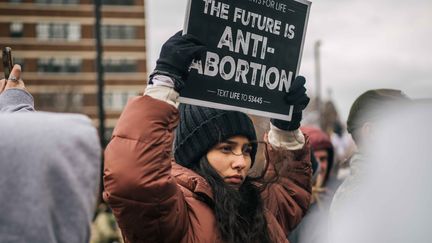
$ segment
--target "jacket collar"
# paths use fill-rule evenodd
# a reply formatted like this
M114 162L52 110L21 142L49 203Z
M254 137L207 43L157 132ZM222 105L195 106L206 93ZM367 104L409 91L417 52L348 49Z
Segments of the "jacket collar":
M173 159L171 163L172 165L172 172L171 172L173 176L176 180L178 184L197 194L206 196L213 201L214 199L212 190L210 186L206 180L201 176L192 170L177 164Z

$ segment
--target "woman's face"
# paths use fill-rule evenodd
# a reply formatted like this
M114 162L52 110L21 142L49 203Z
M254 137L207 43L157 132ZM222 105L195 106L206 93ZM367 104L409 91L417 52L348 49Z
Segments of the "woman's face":
M251 166L252 162L251 158L252 146L247 138L239 135L240 136L234 136L214 146L207 154L207 158L210 164L215 170L223 179L227 183L235 188L239 188L242 184L246 177L249 170Z
M316 183L315 183L317 187L322 187L324 183L324 180L326 176L328 168L328 163L329 155L327 150L321 149L322 150L318 150L314 151L314 155L319 162L320 164L320 172L318 175Z

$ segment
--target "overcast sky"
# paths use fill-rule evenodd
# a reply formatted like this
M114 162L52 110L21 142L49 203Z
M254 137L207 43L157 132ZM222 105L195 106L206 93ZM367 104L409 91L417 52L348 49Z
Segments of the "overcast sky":
M412 98L432 98L432 0L403 1L399 0L377 0L373 1L353 0L319 0L312 3L302 60L300 74L306 77L308 93L312 95L316 93L315 82L313 47L316 40L322 40L321 51L322 95L325 99L329 97L328 90L332 90L332 98L345 121L351 105L357 96L369 89L380 88L390 88L401 89ZM153 71L162 43L178 30L182 29L186 10L187 0L152 0L146 2L147 25L148 69Z

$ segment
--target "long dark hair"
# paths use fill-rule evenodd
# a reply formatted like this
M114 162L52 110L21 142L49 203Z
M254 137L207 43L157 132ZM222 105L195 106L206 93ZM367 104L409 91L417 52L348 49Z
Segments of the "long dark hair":
M214 201L204 200L214 209L217 225L223 240L229 243L269 243L271 242L268 230L267 223L264 212L263 202L260 193L261 190L254 184L252 179L247 176L241 187L237 190L232 188L226 184L209 163L205 155L198 164L197 162L192 169L206 179L213 191Z

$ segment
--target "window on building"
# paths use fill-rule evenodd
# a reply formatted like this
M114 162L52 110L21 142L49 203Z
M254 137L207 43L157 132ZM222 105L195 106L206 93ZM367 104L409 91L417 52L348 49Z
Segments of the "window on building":
M82 112L83 102L83 95L82 93L78 93L72 89L70 91L65 93L61 94L59 98L59 103L62 105L59 107L63 108L62 111L67 112Z
M35 96L35 101L38 110L52 111L65 112L78 112L82 111L83 103L83 94L75 91L73 89L67 90L63 93L46 93L33 95Z
M50 38L50 24L48 23L41 23L37 25L37 35L38 39L43 40L49 40Z
M50 32L49 31L50 38L55 39L67 39L68 35L68 30L67 32L68 24L50 24L48 29Z
M35 0L35 3L40 4L78 4L79 2L79 0Z
M56 101L55 103L56 97L55 99L56 94L48 93L40 93L42 94L38 94L34 95L35 100L35 104L37 104L37 109L40 110L51 110L55 107Z
M81 36L81 27L80 25L75 23L76 24L69 24L68 33L68 40L71 41L76 41L80 40Z
M127 102L129 98L135 97L139 95L139 93L135 91L109 91L104 93L104 105L106 110L111 111L120 111L123 109Z
M134 5L135 1L133 0L102 0L102 3L105 5Z
M23 33L23 23L19 22L12 22L10 25L10 36L13 37L22 37Z
M123 72L136 72L137 70L137 62L136 60L122 59L105 59L104 62L104 68L105 72L111 73L116 72L122 73Z
M51 73L76 73L81 71L81 65L82 61L81 59L67 58L41 58L43 59L38 59L38 72Z
M101 29L101 34L103 39L135 39L136 37L136 27L134 26L120 25L103 25Z
M77 23L39 23L37 26L37 36L39 40L57 40L78 41L81 37L81 26Z

